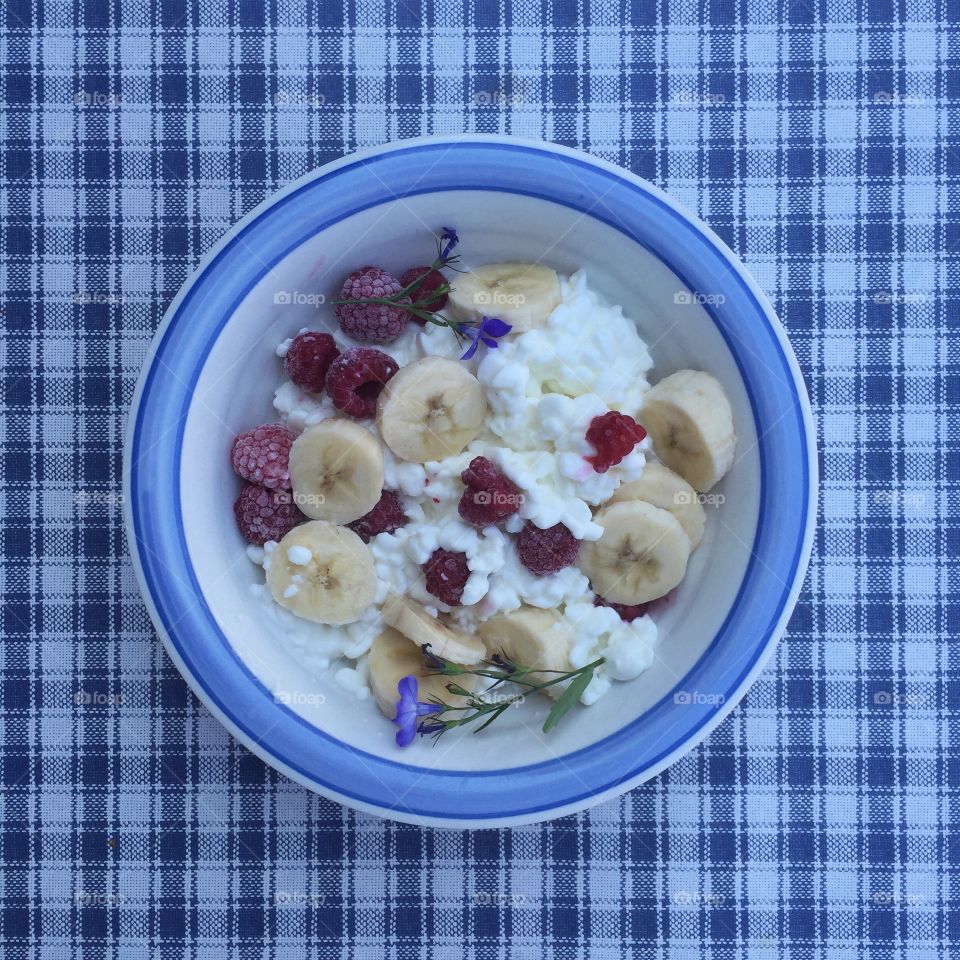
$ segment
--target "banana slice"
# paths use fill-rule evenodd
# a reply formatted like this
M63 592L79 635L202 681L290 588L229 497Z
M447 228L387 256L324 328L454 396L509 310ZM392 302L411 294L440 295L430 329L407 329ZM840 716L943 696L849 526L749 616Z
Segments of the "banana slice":
M551 313L561 303L561 293L558 275L554 270L537 264L511 263L484 265L466 273L458 274L449 296L449 307L459 319L472 322L480 320L484 315L497 317L512 325L514 333L524 332L545 325Z
M390 719L394 719L399 696L397 685L402 678L409 675L417 676L418 684L418 701L427 703L436 698L450 704L462 703L464 699L448 692L446 684L455 681L459 686L471 691L476 689L478 678L466 675L453 678L429 673L421 652L403 635L389 626L374 641L369 651L367 660L370 688L381 711Z
M733 464L736 442L731 405L720 384L713 376L701 371L681 370L663 379L645 395L640 419L651 435L655 453L664 464L679 474L700 492L706 492L724 476Z
M691 542L692 549L696 548L702 539L705 523L705 514L697 493L683 478L656 461L647 461L640 479L622 484L607 503L611 503L635 500L641 500L668 511L678 520Z
M501 652L512 662L545 670L569 671L573 669L568 658L573 641L573 634L570 628L554 610L523 607L517 611L496 616L480 624L478 632L491 652ZM563 687L557 684L542 691L554 698L561 694ZM553 674L534 673L529 676L535 683L553 678Z
M648 602L663 596L680 583L685 573L692 543L672 513L641 500L618 502L603 508L594 517L594 521L605 528L600 540L583 542L577 562L598 594L611 602L634 605Z
M423 606L415 601L390 593L384 603L381 611L384 621L402 634L419 647L428 644L432 653L452 662L467 665L479 663L486 657L486 649L480 639L441 622L429 614Z
M384 461L382 449L373 435L363 427L344 419L327 419L305 430L293 443L290 454L290 474L295 502L302 512L313 519L345 524L364 516L376 505L382 493L384 478Z
M387 384L379 398L377 420L383 440L397 456L408 461L423 462L442 459L459 453L479 434L488 412L485 391L479 381L461 363L437 357L426 357L402 368Z
M378 583L372 554L357 534L348 528L321 521L310 521L292 529L279 543L272 554L266 576L268 586L276 602L298 616L317 623L340 625L356 621L373 602Z

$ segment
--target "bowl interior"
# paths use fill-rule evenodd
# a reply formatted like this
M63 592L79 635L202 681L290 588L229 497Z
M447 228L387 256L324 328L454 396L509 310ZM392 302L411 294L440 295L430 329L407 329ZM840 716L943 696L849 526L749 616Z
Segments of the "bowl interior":
M125 515L134 563L150 612L173 660L210 709L245 743L281 771L346 803L413 822L462 826L522 823L577 810L652 777L701 739L740 699L772 650L797 599L811 544L817 496L813 428L803 382L783 331L744 269L718 239L661 193L617 168L566 149L483 136L403 142L336 162L284 190L235 226L171 304L137 388L125 448ZM657 665L544 738L537 731L545 705L528 704L461 750L465 739L395 751L389 724L339 691L328 676L310 677L286 652L249 590L261 574L246 559L228 507L237 489L226 456L233 435L270 415L270 396L281 375L273 350L279 339L330 314L315 307L313 294L330 297L351 267L373 259L394 270L429 257L432 232L445 223L460 229L466 262L535 257L566 272L585 267L594 286L634 317L652 348L658 377L686 365L704 368L721 378L733 402L739 436L738 463L716 491L725 501L710 511L708 533L674 602L659 614L662 634Z
M283 375L274 347L303 327L330 329L336 324L331 305L347 272L368 261L397 272L434 256L434 230L449 221L458 228L464 265L507 260L539 261L568 274L585 268L591 285L635 320L655 359L652 382L684 366L710 371L722 382L733 405L738 436L737 464L706 500L707 529L682 585L656 615L660 637L655 665L634 681L618 683L593 707L576 711L547 737L539 731L549 705L534 698L477 737L465 732L445 737L436 747L422 740L402 754L406 764L456 770L493 770L536 763L581 749L638 719L671 690L683 710L683 696L722 699L722 690L676 688L706 650L732 608L750 558L760 503L757 430L744 382L731 351L703 303L723 294L701 289L699 299L657 256L607 223L557 203L509 192L463 190L427 193L373 205L323 229L282 257L235 306L200 370L184 433L180 483L187 548L202 592L217 623L239 657L278 701L333 737L367 753L398 760L392 729L370 701L360 702L332 679L342 661L319 673L310 673L277 637L278 623L250 588L264 576L247 558L229 506L239 485L229 466L229 449L235 434L273 418L272 396Z

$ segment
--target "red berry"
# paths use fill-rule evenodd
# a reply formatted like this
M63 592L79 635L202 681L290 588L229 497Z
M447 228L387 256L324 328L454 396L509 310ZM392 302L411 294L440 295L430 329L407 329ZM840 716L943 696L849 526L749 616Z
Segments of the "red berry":
M648 610L650 604L643 604L629 605L610 602L599 596L594 596L594 606L604 606L609 607L615 610L623 621L627 622L631 622L643 616Z
M620 463L646 435L645 429L634 421L632 417L615 411L611 411L593 418L586 434L587 441L593 445L597 453L586 458L598 473L604 473L612 466Z
M289 453L295 437L287 428L279 424L266 424L240 435L235 439L231 455L234 470L244 479L271 489L289 489L291 485L289 475Z
M470 574L466 553L437 548L422 566L426 581L426 590L446 604L453 606L460 605L462 594Z
M260 546L269 540L279 541L294 527L305 519L293 501L293 497L286 491L271 490L249 482L243 488L234 505L234 511L238 526L248 542Z
M533 573L539 575L552 574L575 563L581 544L564 524L560 523L546 529L542 529L528 521L518 536L517 543L518 554L522 564Z
M436 296L432 296L437 288L447 283L446 279L440 271L431 269L428 265L408 269L402 276L400 281L402 289L406 289L410 285L419 280L416 286L412 288L409 294L412 300L416 302L428 311L439 311L445 306L448 300L448 294L444 292ZM413 320L423 326L426 321L418 317L412 316Z
M373 303L336 304L335 311L343 331L354 339L372 342L388 342L397 339L406 328L409 316L407 311L389 304ZM381 299L397 295L403 288L397 279L379 267L367 266L350 274L344 284L339 299L352 300L375 298Z
M391 533L406 524L406 518L402 502L396 494L388 490L384 490L379 501L369 512L359 519L347 525L358 534L364 542L368 542L373 537L381 533Z
M519 488L511 481L486 457L475 457L460 476L466 488L459 502L459 514L467 522L478 527L493 525L502 521L517 512L523 501L523 495Z
M347 350L332 362L327 372L326 387L333 405L353 418L372 418L376 412L378 398L388 380L398 371L399 366L395 360L381 351L371 348L354 347Z
M302 389L311 392L319 392L323 389L327 372L330 364L339 354L334 338L328 333L309 332L299 334L292 342L284 358L284 371L291 381Z

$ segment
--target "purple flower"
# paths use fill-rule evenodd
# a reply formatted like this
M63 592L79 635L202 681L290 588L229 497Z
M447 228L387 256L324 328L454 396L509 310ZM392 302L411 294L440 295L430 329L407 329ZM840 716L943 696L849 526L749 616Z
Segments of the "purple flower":
M405 747L413 740L417 730L418 718L425 715L440 712L443 708L441 704L427 703L421 703L417 701L418 691L418 682L416 677L412 675L407 675L400 680L397 687L400 697L397 707L396 714L393 722L399 727L395 738L398 746Z
M444 227L441 232L440 241L444 244L441 250L440 258L444 260L448 259L451 252L459 242L459 239L455 228Z
M431 720L422 721L418 729L421 735L425 736L437 734L445 732L446 728L445 724L439 721Z
M483 316L479 324L470 326L460 325L459 329L468 339L472 341L470 345L461 357L462 360L470 359L477 351L481 342L489 348L495 348L499 346L496 339L504 336L512 330L512 325L505 322L498 318Z
M446 665L445 661L434 654L430 648L432 644L426 643L421 645L421 652L428 666L433 669L442 671Z

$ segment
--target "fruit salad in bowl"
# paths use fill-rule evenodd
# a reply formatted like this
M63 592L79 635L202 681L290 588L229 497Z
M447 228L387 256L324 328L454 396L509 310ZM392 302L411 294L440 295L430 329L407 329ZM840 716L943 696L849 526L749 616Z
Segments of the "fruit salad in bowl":
M396 745L472 724L479 731L538 692L555 701L541 726L548 733L576 703L590 707L617 682L633 680L652 663L659 642L656 609L681 583L707 523L700 498L714 488L735 461L736 435L730 403L717 379L704 371L676 370L650 386L653 362L635 321L591 288L585 270L567 276L539 263L474 263L459 253L457 231L444 228L432 264L411 266L398 278L376 265L355 269L314 324L279 342L273 417L235 437L230 459L242 485L233 508L250 560L264 569L264 581L250 588L275 619L277 638L318 682L329 672L360 700L371 700L396 726Z
M580 810L652 777L699 742L734 708L768 660L800 593L817 504L813 431L803 383L782 327L742 264L708 229L656 188L605 162L553 145L473 135L399 143L342 159L289 186L248 215L212 250L169 308L140 376L125 443L125 518L134 570L161 641L203 704L250 750L307 787L362 810L413 822L464 827L525 823Z

